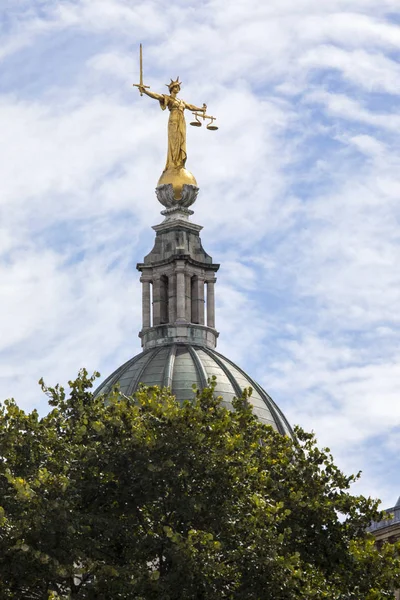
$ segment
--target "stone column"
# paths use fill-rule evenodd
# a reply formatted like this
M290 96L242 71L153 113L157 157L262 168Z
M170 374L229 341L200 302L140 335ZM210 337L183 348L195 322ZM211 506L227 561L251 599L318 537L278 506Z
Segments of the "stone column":
M171 272L170 276L169 297L169 323L175 323L176 319L177 309L177 305L176 282L176 274Z
M153 277L153 326L160 325L160 277L161 276L157 275Z
M198 281L196 276L191 277L191 317L190 321L195 324L198 323Z
M207 326L215 329L215 290L214 285L216 280L215 278L207 281Z
M151 306L150 304L151 300L150 287L151 283L149 280L141 278L140 280L142 283L142 325L143 329L151 327Z
M204 320L205 322L204 315L205 311L204 310L205 306L204 305L204 276L198 278L197 283L198 288L197 289L197 298L198 322L200 325L204 325Z
M184 263L180 262L177 262L176 269L176 286L177 308L177 322L186 322L185 297L185 280Z
M186 320L189 324L191 321L191 277L190 273L185 273L185 304L186 308L185 312L186 316Z

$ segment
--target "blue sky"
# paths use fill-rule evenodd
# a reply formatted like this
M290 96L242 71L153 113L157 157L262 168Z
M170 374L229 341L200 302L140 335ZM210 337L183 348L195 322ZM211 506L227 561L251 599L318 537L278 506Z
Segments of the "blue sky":
M400 302L399 167L400 20L398 0L269 0L268 4L249 0L213 0L209 2L96 0L37 1L5 0L0 11L0 125L3 139L0 151L0 398L14 396L26 409L47 407L36 382L42 375L50 385L73 378L80 367L100 370L104 377L141 349L137 335L141 317L139 277L134 267L152 247L154 231L150 227L163 219L153 190L165 163L167 115L147 97L141 98L131 84L138 81L138 44L143 42L145 83L160 92L172 76L183 79L182 98L197 105L206 102L221 128L216 133L188 128L188 168L194 173L201 189L192 220L204 226L202 238L205 249L221 264L217 286L217 327L221 333L218 349L240 365L264 386L292 422L316 432L320 445L329 445L339 465L348 472L364 471L357 491L382 498L386 507L394 503L400 492L398 457L400 446L399 306Z

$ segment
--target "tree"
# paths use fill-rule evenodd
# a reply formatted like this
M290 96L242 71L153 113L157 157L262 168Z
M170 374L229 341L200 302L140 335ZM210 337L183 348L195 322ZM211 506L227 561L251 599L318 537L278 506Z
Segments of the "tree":
M0 409L0 595L1 599L151 600L247 600L338 599L376 600L392 597L391 590L399 585L400 565L396 546L388 544L378 550L366 529L372 520L379 520L378 502L350 494L349 488L358 476L345 476L334 464L328 449L318 450L313 436L297 428L293 440L260 423L251 411L247 391L234 402L234 411L227 411L214 395L214 383L204 390L195 392L193 400L180 405L167 389L143 388L132 397L125 397L117 389L107 398L94 396L91 391L95 376L89 379L84 369L70 385L69 396L62 387L49 388L40 382L49 397L50 413L41 419L36 411L26 414L10 399Z

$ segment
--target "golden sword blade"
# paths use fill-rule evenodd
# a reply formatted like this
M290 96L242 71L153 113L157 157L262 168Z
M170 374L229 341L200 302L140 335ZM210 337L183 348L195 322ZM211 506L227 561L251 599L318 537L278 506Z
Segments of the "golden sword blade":
M141 97L143 95L143 91L142 93L141 88L145 88L149 90L150 86L145 86L143 83L143 61L142 48L142 44L140 44L140 83L138 84L133 84L134 87L138 87L140 92Z

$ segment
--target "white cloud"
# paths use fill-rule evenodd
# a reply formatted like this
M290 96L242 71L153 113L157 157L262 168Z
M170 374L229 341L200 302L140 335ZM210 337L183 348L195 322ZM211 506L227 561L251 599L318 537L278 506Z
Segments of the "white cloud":
M320 45L311 49L299 58L300 65L306 67L316 69L337 69L350 84L360 86L366 90L380 93L385 92L396 95L400 94L400 68L398 63L380 53L373 53L358 49L354 50L346 50L330 45Z
M328 15L321 11L322 14L316 15L307 15L303 22L303 26L300 32L300 37L313 43L332 42L339 44L343 44L349 47L358 47L365 44L370 49L375 47L392 48L398 48L400 45L400 32L398 26L381 20L369 14L362 14L362 11L358 12L352 11L352 6L348 5L347 9L342 12L340 10L330 10ZM382 11L383 13L385 8L383 4Z
M400 127L400 118L395 112L381 113L366 109L361 103L344 94L334 93L321 89L308 93L305 97L307 102L313 103L314 102L323 104L328 114L339 118L357 122L379 128L395 131Z

